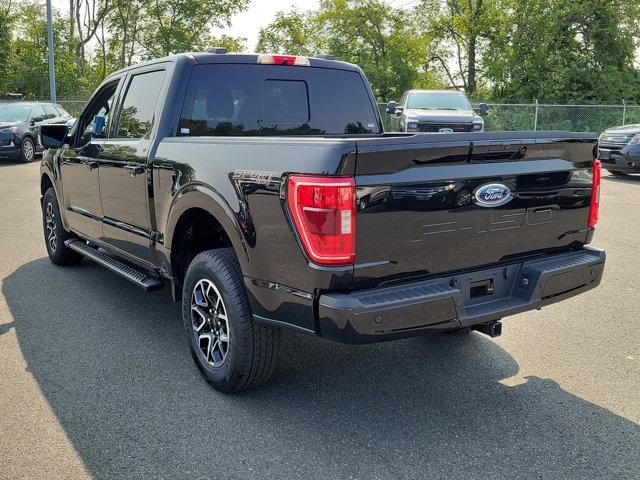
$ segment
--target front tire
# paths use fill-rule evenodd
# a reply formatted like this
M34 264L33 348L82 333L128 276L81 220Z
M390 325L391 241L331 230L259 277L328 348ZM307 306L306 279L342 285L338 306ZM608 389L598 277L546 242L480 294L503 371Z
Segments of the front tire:
M266 381L274 370L280 339L280 329L256 323L253 319L244 286L242 273L233 249L224 248L202 252L193 259L185 276L182 299L182 309L183 321L193 359L205 379L216 389L225 392L236 392L258 386Z
M64 242L69 239L75 238L73 234L65 230L61 219L58 201L53 187L50 187L45 193L42 202L44 238L49 258L55 265L62 266L69 266L79 264L82 260L83 256L77 252L68 248Z
M22 143L19 156L19 160L24 163L28 163L32 162L35 158L35 154L36 150L34 141L29 137L25 137L22 141Z

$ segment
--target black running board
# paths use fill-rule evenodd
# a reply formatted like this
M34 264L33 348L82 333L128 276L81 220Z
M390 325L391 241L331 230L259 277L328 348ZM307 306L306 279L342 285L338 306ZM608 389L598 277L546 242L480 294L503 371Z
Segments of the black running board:
M67 247L77 252L112 271L146 291L153 291L163 289L164 283L162 279L142 270L139 270L116 259L104 253L80 240L74 239L70 239L64 242Z

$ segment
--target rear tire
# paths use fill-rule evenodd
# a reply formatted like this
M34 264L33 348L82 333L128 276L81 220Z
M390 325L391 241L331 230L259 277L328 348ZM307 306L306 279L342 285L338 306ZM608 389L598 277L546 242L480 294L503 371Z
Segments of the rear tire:
M55 265L62 266L78 265L82 261L83 256L77 252L68 248L64 242L69 239L76 238L73 234L64 229L61 218L58 201L53 187L50 187L45 193L42 200L43 220L44 238L49 258Z
M19 160L24 163L29 163L34 161L35 157L36 150L34 141L29 137L25 137L22 141L22 143L19 155Z
M619 178L623 178L628 176L628 174L624 172L612 170L608 170L612 175Z
M203 252L196 256L190 264L185 277L182 298L182 309L183 321L193 359L204 377L215 389L225 392L236 392L255 387L265 382L272 374L276 363L280 340L280 329L256 323L253 319L245 290L240 266L232 248L223 248Z

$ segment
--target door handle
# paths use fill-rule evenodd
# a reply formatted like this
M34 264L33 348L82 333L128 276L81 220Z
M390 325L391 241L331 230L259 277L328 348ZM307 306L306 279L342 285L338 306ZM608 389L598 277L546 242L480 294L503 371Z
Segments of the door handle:
M144 173L144 166L136 165L127 165L123 166L124 170L128 172L133 176Z

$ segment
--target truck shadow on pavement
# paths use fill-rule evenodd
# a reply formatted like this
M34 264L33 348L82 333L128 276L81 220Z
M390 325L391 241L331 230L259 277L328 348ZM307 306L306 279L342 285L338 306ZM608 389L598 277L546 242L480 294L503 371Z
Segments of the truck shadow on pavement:
M29 369L91 475L101 478L214 478L460 478L636 478L640 469L640 426L562 390L554 381L535 377L513 387L498 382L517 373L519 368L510 355L485 336L437 335L366 346L345 346L285 331L280 364L272 381L261 389L229 397L215 391L202 380L191 361L182 328L179 305L173 304L167 291L144 294L116 276L86 261L77 268L56 268L45 257L24 265L4 279L2 291L10 308L20 346Z

